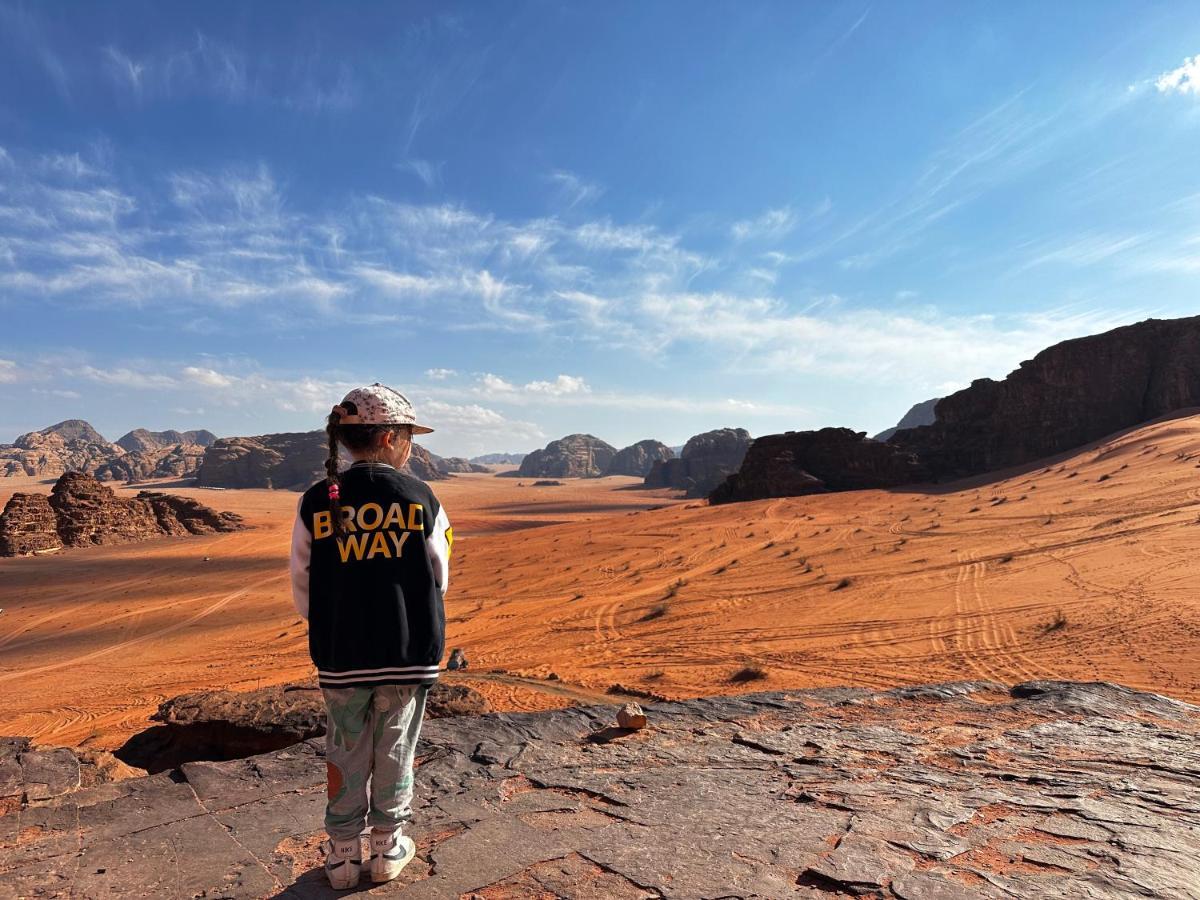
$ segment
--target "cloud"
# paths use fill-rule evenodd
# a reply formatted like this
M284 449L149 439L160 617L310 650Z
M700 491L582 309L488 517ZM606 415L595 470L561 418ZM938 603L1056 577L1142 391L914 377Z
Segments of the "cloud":
M525 391L532 393L556 396L572 395L591 392L584 378L559 374L553 381L533 381L524 386Z
M0 359L0 384L15 383L18 379L18 371L16 362L12 360Z
M396 164L397 169L416 176L428 188L433 188L440 184L442 179L441 172L444 163L420 159L406 159Z
M588 182L571 172L564 170L555 170L547 175L547 180L556 187L559 201L568 209L591 202L603 194L604 189L596 184Z
M772 239L784 236L794 228L797 220L796 214L789 206L775 209L769 209L756 218L738 221L731 226L731 233L736 240L742 241L750 239Z
M1185 59L1179 67L1162 73L1154 82L1155 86L1160 93L1169 94L1173 93L1200 95L1200 54Z
M456 375L456 370L445 368L432 368L425 371L425 377L430 380L443 381Z
M183 369L183 377L189 381L203 386L223 388L233 386L234 380L227 376L208 368L188 366Z

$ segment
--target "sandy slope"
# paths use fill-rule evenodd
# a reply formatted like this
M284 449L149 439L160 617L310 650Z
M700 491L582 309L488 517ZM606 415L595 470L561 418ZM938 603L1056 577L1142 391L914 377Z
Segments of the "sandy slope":
M1017 474L919 490L873 491L708 508L694 501L646 510L667 500L622 488L632 480L612 479L539 489L485 476L460 478L435 486L453 515L459 537L448 612L451 645L466 647L475 670L503 669L507 675L473 679L496 703L522 709L597 696L613 683L674 696L754 689L843 684L877 686L977 677L1014 681L1043 677L1113 680L1200 701L1200 604L1195 546L1200 536L1200 416L1156 423ZM245 513L258 527L247 534L171 541L0 562L0 692L0 732L112 747L141 726L160 698L192 688L265 684L307 674L303 625L290 613L284 559L294 495L268 491L193 492L207 503ZM738 668L761 669L761 681L735 682Z

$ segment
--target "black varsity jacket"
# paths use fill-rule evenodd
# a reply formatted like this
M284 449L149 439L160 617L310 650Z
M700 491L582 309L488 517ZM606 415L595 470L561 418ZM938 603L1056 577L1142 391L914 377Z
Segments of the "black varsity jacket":
M381 463L355 463L340 476L340 500L346 533L340 538L333 533L327 482L321 480L302 496L293 530L291 569L294 601L298 612L308 620L310 653L323 688L366 687L393 684L433 684L445 648L443 595L447 587L453 534L447 518L432 490L422 481Z

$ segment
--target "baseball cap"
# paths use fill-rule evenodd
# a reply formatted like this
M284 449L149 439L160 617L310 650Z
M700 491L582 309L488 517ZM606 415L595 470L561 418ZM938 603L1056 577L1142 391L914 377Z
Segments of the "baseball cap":
M417 424L414 410L410 401L401 393L376 381L373 385L356 388L347 393L339 405L332 410L340 415L339 424L348 425L360 424L373 425L409 425L414 434L425 434L433 432L432 428ZM351 403L356 412L351 414L347 408Z

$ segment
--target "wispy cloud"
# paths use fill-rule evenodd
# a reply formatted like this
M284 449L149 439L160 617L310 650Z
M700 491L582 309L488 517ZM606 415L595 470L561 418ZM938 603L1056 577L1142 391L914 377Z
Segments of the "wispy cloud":
M605 190L599 185L586 181L574 173L564 170L555 170L547 175L547 179L556 189L561 203L568 209L597 200Z
M1154 80L1154 85L1160 93L1168 94L1172 93L1185 95L1190 94L1200 96L1200 54L1185 59L1182 64L1176 68L1164 72Z

